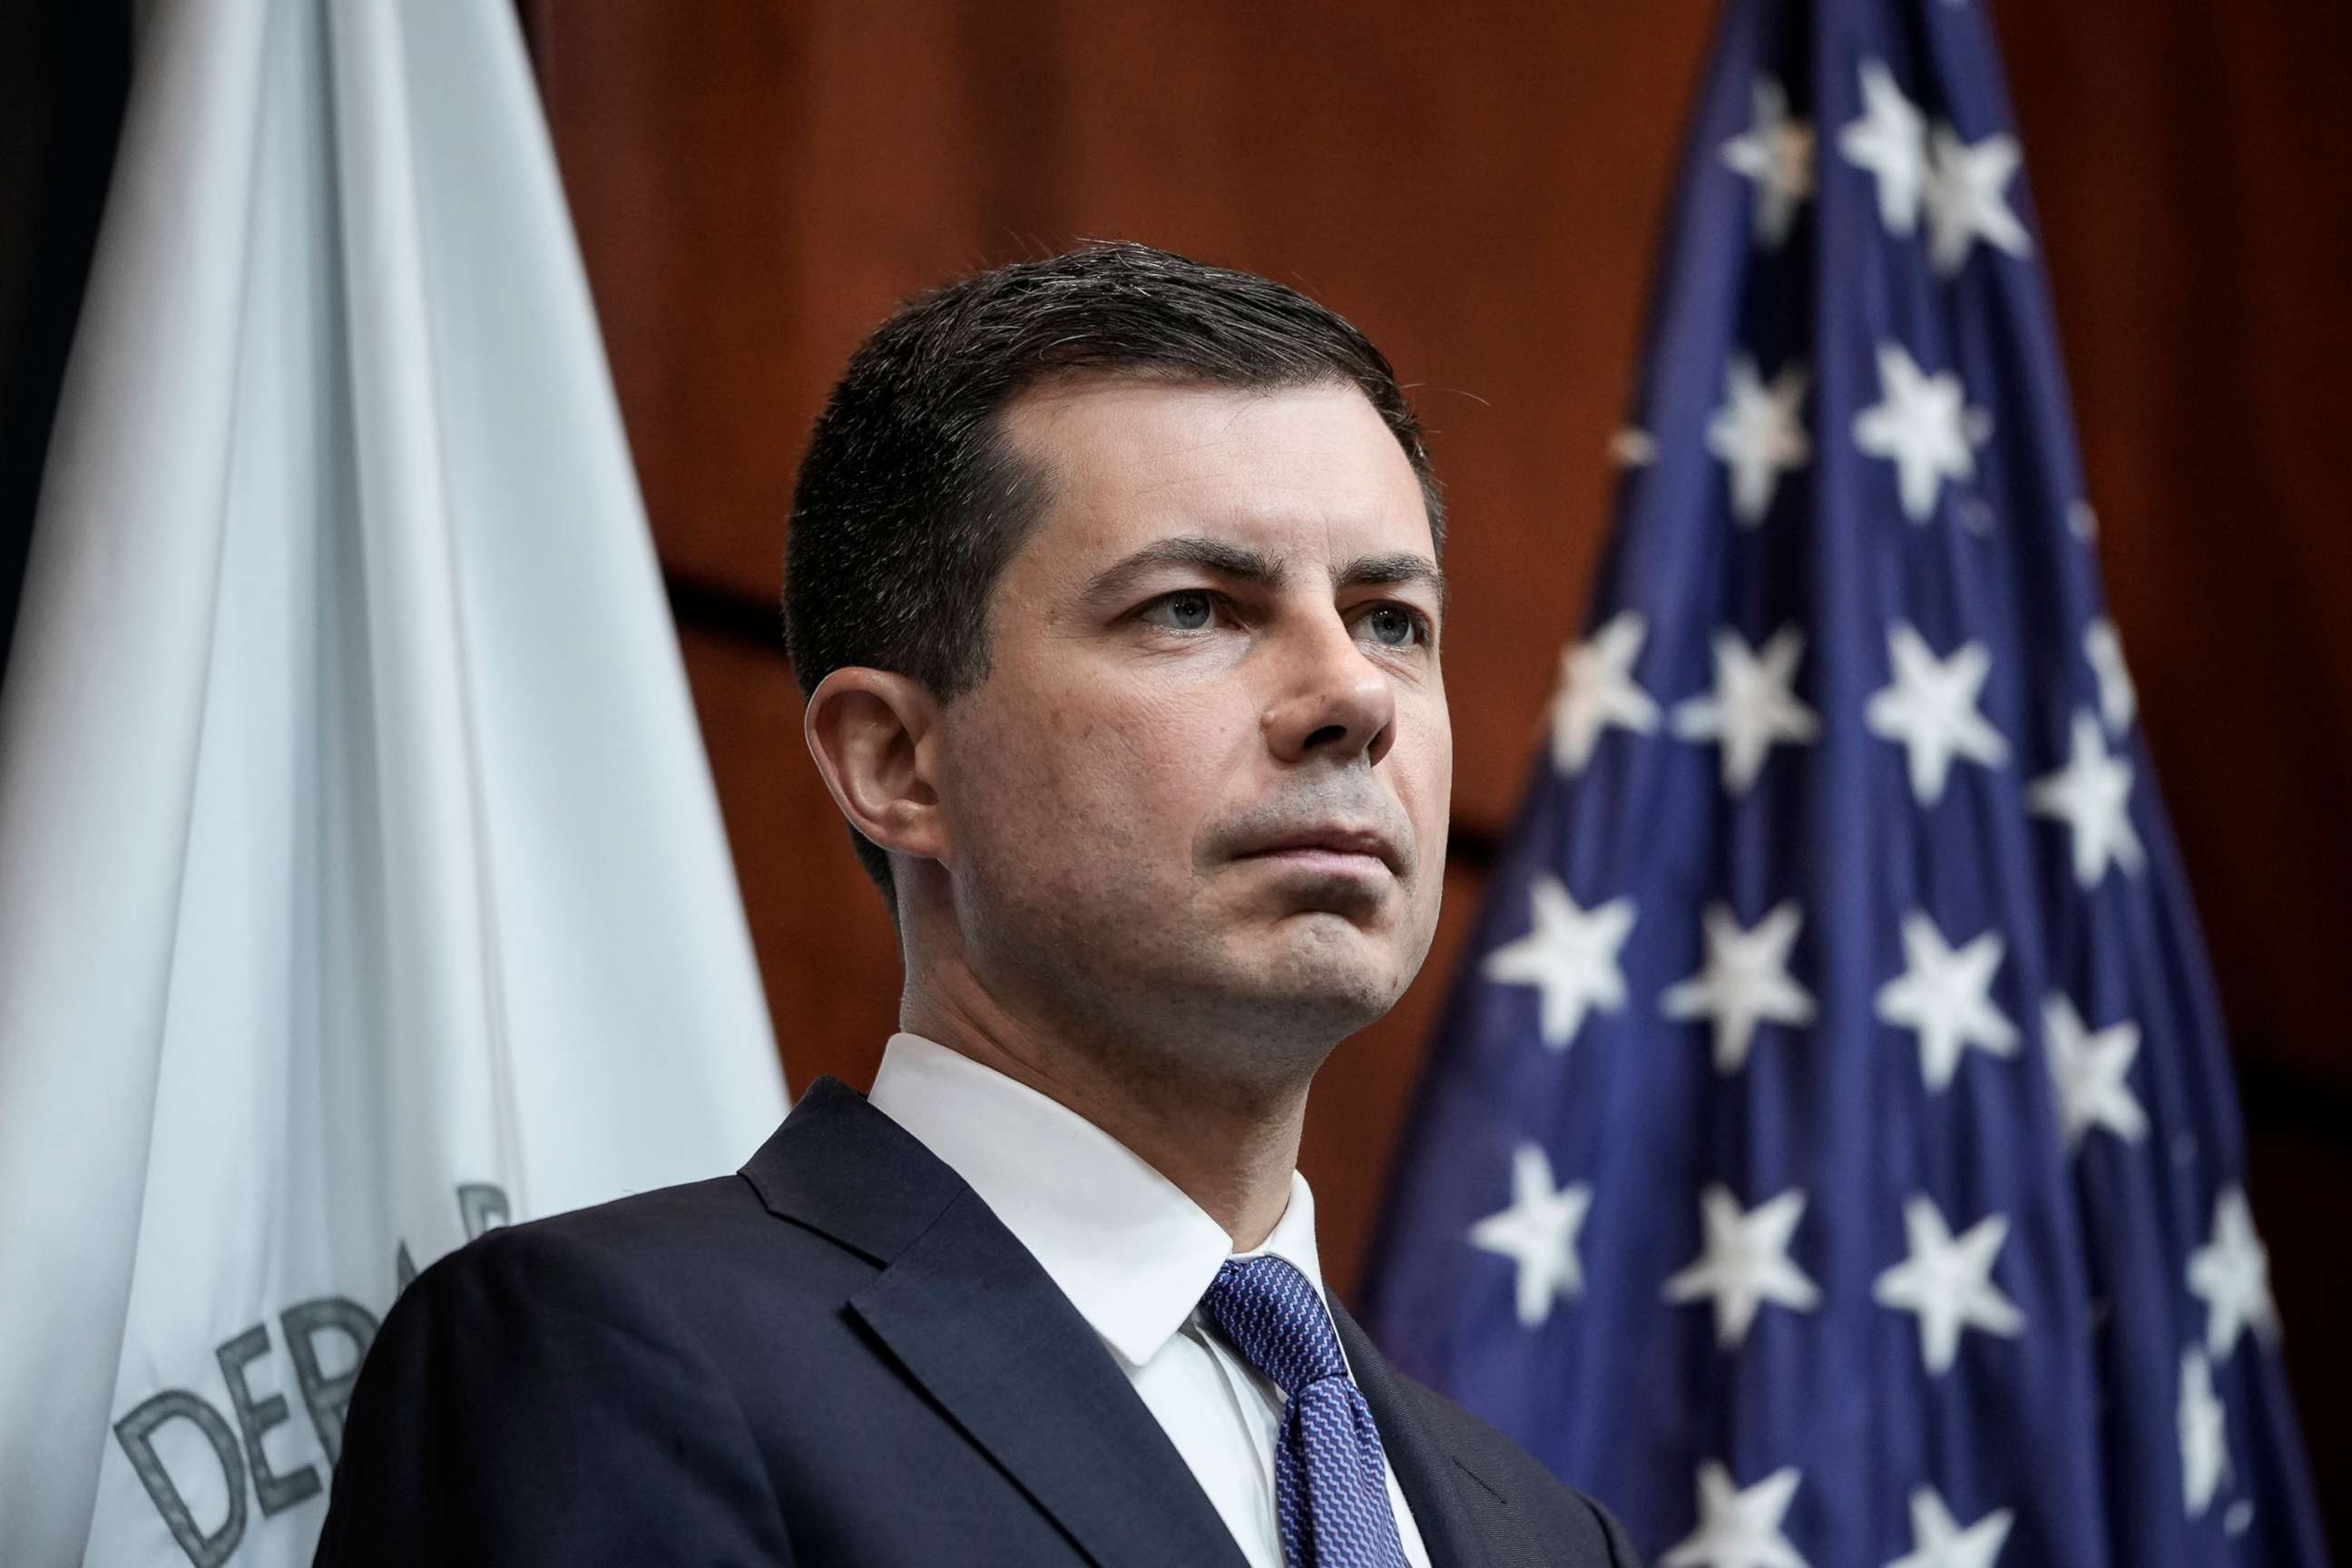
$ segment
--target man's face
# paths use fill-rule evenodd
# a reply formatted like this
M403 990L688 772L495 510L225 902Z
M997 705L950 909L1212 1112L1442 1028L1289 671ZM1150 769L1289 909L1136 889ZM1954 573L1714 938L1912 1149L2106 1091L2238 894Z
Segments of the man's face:
M1423 961L1439 909L1450 794L1451 733L1437 648L1442 595L1422 492L1406 458L1367 399L1351 387L1318 386L1266 393L1092 377L1031 391L1006 410L1006 437L1048 476L1044 513L1002 574L990 602L990 675L946 710L940 774L959 922L978 974L1003 1004L1147 1061L1258 1084L1311 1070L1334 1042L1385 1013Z

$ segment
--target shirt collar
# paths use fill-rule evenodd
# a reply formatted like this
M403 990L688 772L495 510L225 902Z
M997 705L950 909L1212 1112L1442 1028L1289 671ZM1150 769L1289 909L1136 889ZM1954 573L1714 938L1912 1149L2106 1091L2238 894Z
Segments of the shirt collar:
M1183 1326L1232 1251L1227 1232L1161 1173L1084 1117L1027 1086L929 1038L902 1032L889 1038L868 1100L960 1175L1031 1254L1099 1336L1131 1368L1145 1364ZM1311 1191L1294 1171L1289 1205L1265 1243L1247 1256L1282 1256L1321 1291Z

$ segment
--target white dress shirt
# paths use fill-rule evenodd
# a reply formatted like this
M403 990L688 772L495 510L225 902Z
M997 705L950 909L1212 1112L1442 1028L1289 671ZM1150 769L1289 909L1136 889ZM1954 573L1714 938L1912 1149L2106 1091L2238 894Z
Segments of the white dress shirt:
M1089 1121L1028 1087L928 1038L901 1032L890 1037L868 1100L960 1175L1032 1255L1101 1339L1228 1526L1245 1558L1257 1568L1284 1568L1274 1491L1274 1452L1286 1396L1202 1321L1197 1305L1232 1250L1229 1234L1167 1178ZM1280 1256L1322 1291L1309 1185L1295 1172L1286 1212L1258 1252ZM1408 1563L1429 1568L1427 1552L1391 1467L1386 1486Z

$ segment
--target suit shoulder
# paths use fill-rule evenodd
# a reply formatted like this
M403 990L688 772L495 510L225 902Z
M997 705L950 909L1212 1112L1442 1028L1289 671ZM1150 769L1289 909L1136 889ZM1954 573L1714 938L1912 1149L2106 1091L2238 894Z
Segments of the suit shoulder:
M646 1191L590 1206L563 1212L488 1232L476 1243L504 1237L501 1246L520 1241L606 1256L661 1256L700 1250L712 1243L772 1223L772 1219L741 1174L730 1174Z
M320 1563L653 1562L672 1560L680 1538L698 1541L712 1561L789 1561L772 1485L727 1352L709 1332L707 1302L740 1296L668 1263L668 1258L724 1254L737 1208L765 1217L753 1198L739 1205L718 1182L646 1194L584 1211L492 1229L436 1262L402 1290L365 1352L350 1397ZM698 1232L699 1245L680 1250L667 1237Z
M819 1233L774 1215L740 1173L640 1193L597 1205L493 1228L437 1260L402 1292L393 1317L478 1320L484 1314L545 1319L550 1313L599 1318L608 1324L688 1331L719 1351L751 1331L746 1304L756 1298L765 1323L827 1317L874 1272L874 1265Z
M725 1177L635 1194L580 1210L492 1227L430 1264L400 1295L394 1315L413 1315L428 1308L445 1310L496 1301L508 1306L530 1300L583 1302L627 1298L635 1281L675 1277L724 1241L729 1231L761 1215L755 1198L737 1177Z
M439 1277L497 1274L509 1269L627 1268L633 1264L677 1264L764 1217L756 1197L740 1177L730 1175L645 1192L583 1208L491 1228L444 1256L419 1277L420 1284Z
M1541 1520L1540 1539L1571 1545L1574 1552L1565 1561L1619 1568L1640 1568L1640 1559L1618 1521L1601 1502L1562 1482L1510 1438L1448 1398L1401 1373L1398 1377L1432 1428L1439 1433L1471 1478L1517 1511L1522 1510Z

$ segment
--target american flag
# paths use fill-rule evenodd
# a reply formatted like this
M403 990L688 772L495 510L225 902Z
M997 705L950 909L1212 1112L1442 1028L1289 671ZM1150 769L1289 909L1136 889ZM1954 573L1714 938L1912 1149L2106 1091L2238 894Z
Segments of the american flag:
M2279 1357L2279 1326L2244 1189L2244 1147L2220 1012L2105 599L2032 215L1990 26L1976 5L1941 0L1730 0L1696 106L1622 464L1616 530L1585 634L1565 651L1545 751L1500 858L1402 1149L1366 1296L1371 1323L1395 1356L1618 1510L1660 1568L2137 1568L2326 1561Z

